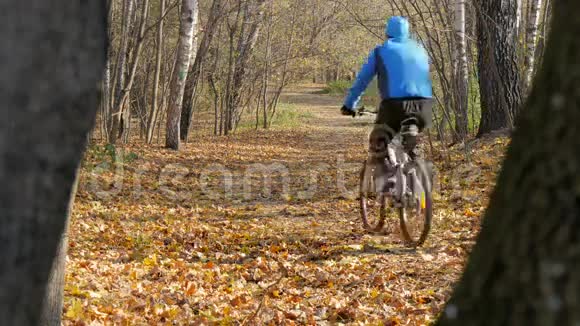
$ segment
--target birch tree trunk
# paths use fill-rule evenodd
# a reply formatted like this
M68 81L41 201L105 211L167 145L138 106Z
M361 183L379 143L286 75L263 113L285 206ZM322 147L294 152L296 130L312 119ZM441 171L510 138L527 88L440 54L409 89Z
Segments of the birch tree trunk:
M522 25L523 27L522 21L522 17L523 9L522 11L523 5L523 0L515 0L516 10L516 15L515 28L516 32L514 36L515 40L519 43L518 41L520 33L520 29Z
M197 52L192 60L193 64L187 77L182 108L180 132L181 140L187 142L193 111L193 100L196 95L196 92L200 77L203 62L206 57L215 34L221 12L221 0L213 0L207 24L204 30L204 34L200 43L199 49L194 45L194 52L197 48Z
M159 17L160 21L157 30L157 38L156 61L154 78L153 87L153 91L152 106L148 117L146 135L146 142L150 144L152 142L155 123L157 120L157 115L159 111L159 83L160 79L161 67L163 55L163 32L164 24L165 6L166 0L160 0L160 12Z
M180 127L181 109L183 100L185 84L188 72L192 50L193 36L194 27L197 22L197 7L198 9L197 0L182 0L180 30L177 53L177 58L174 76L171 83L170 96L170 100L167 114L166 129L166 147L176 150L180 149Z
M38 325L45 300L51 268L58 263L56 257L60 241L64 236L68 206L77 168L87 139L87 134L93 126L99 100L99 83L102 78L107 54L106 14L105 1L77 1L63 0L41 1L21 0L0 5L4 16L0 23L0 68L2 72L0 80L0 174L1 183L0 200L2 215L0 222L0 321L0 325Z
M454 10L455 18L454 24L456 45L455 58L455 70L456 96L456 118L455 122L456 136L456 141L461 141L467 136L468 132L468 78L469 74L468 70L467 55L466 49L467 47L465 31L466 22L465 17L465 0L455 0Z
M536 44L538 33L538 29L540 14L540 10L542 6L542 0L530 0L530 4L529 13L527 21L526 36L526 46L524 63L525 67L525 76L524 74L525 89L528 90L531 84L532 79L534 71Z
M538 42L536 46L535 60L535 65L534 70L538 70L538 68L542 65L543 57L545 50L545 45L547 42L547 36L548 38L552 17L552 2L554 1L549 0L545 0L544 5L542 11L541 28L541 34L539 38Z
M554 3L554 17L543 66L537 75L527 105L520 118L483 222L483 227L470 256L465 272L441 317L439 325L580 325L580 250L580 239L578 232L580 225L580 150L580 129L573 125L580 117L580 39L576 33L580 28L580 1L559 1Z
M102 88L101 105L101 112L100 117L101 121L101 136L104 136L106 140L109 133L110 123L110 114L111 106L110 108L111 96L111 61L111 55L109 51L107 54L107 60L105 70L103 76Z

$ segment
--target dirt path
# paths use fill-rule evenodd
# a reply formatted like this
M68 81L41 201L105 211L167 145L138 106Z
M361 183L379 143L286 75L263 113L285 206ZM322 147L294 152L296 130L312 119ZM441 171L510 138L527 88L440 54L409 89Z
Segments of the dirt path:
M433 235L422 250L405 249L397 235L371 236L361 230L356 202L347 190L356 190L357 172L365 155L366 140L371 120L356 120L338 115L339 99L315 94L316 87L300 87L286 93L283 100L311 113L312 117L296 128L241 133L228 137L205 137L197 139L178 153L136 144L127 147L140 158L124 167L122 190L109 189L115 180L111 173L96 173L94 169L84 168L72 222L65 305L67 324L77 320L139 324L175 322L181 324L222 322L226 324L294 324L371 323L424 325L439 312L461 270L466 250L460 239L472 236L473 223L457 222L441 209L435 216ZM271 175L270 187L264 186L264 175ZM444 234L455 227L456 233Z

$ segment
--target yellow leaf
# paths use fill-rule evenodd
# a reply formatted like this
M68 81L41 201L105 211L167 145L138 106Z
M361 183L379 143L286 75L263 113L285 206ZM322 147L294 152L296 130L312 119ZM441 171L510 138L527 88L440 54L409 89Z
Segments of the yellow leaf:
M180 313L180 309L177 307L173 307L165 312L167 313L169 319L171 320L175 320L175 319Z
M83 306L81 300L75 299L72 302L65 315L68 318L76 320L78 319L82 319L83 315Z
M150 257L148 257L143 260L144 265L152 267L153 266L157 266L158 262L157 260L157 256L158 255L154 254Z
M470 209L472 208L467 208L464 213L467 217L477 217L478 215L477 213L473 212L474 211Z
M72 296L81 297L87 297L87 293L82 291L79 287L75 285L70 289L70 293Z

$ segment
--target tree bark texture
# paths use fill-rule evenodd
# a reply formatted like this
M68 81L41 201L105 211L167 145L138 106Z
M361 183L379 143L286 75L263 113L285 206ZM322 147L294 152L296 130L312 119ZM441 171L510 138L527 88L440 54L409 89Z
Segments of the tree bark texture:
M209 50L217 28L221 12L221 0L214 0L211 7L207 24L204 30L204 34L201 40L199 47L194 46L194 51L197 51L192 59L192 65L186 81L182 108L180 132L181 140L187 142L189 132L193 113L193 101L196 94L197 87L199 82L203 63Z
M456 141L460 141L466 137L468 133L468 81L469 75L467 57L467 46L465 30L466 25L465 4L466 0L455 0L454 10L455 16L454 24L456 45L455 54L455 67L454 71L455 75L456 91L456 117L455 121L456 125L456 137Z
M463 275L438 325L579 325L580 319L580 222L580 129L572 124L580 120L580 39L576 33L580 28L580 2L573 1L554 2L554 18L544 63L535 81L525 110L521 115L501 173L483 222L483 227Z
M61 325L61 320L63 305L63 299L65 276L65 269L68 244L68 228L70 220L70 216L75 198L78 184L78 175L79 169L77 169L77 175L71 193L64 229L61 234L55 257L53 261L42 307L40 325L45 326L57 326Z
M171 84L170 95L170 99L167 116L166 127L166 147L176 150L180 149L180 126L181 110L184 94L184 89L190 62L192 50L193 36L194 27L197 22L198 13L197 12L197 0L182 0L180 31L177 52L177 60L174 75Z
M522 86L517 54L517 43L514 35L517 35L516 23L517 7L515 2L511 0L487 0L478 2L478 67L480 80L481 108L482 113L478 136L497 130L513 127L522 99Z
M17 1L3 1L0 5L3 18L0 22L0 99L1 105L0 134L0 212L0 305L0 325L38 325L51 269L54 263L65 228L69 201L77 169L86 141L87 134L93 126L99 99L99 85L105 67L107 44L105 1L76 1L62 0L40 1L21 0Z

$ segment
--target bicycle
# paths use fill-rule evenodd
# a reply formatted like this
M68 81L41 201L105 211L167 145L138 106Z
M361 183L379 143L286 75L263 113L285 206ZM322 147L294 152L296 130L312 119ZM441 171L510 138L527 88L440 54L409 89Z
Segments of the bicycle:
M412 161L407 153L403 150L401 135L397 134L391 142L387 145L382 159L376 159L370 155L363 163L360 175L359 191L360 211L364 228L369 231L380 233L385 225L387 201L398 211L401 233L406 244L412 247L420 246L425 242L431 227L433 205L432 200L432 164L419 159ZM365 111L364 107L358 110L357 115L369 115L374 113Z

